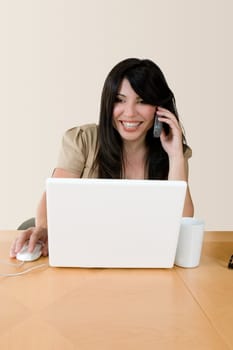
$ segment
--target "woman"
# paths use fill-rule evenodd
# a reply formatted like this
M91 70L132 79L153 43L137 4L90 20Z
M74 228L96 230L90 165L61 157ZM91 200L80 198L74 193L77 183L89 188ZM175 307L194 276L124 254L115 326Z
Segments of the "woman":
M107 77L103 89L101 103L99 125L90 124L68 130L65 134L57 166L53 173L53 177L79 178L83 177L142 179L183 180L188 181L188 159L191 155L191 150L187 145L179 120L174 96L168 85L162 72L158 66L150 60L130 58L118 63L111 71ZM44 192L38 207L36 218L36 226L21 233L17 239L13 242L10 253L10 257L15 257L17 253L22 247L25 241L29 239L29 251L33 250L35 243L39 240L43 242L43 255L48 256L46 206L46 196ZM189 189L188 187L182 216L193 216L193 205ZM163 127L159 137L154 137L153 132L155 119L155 115Z

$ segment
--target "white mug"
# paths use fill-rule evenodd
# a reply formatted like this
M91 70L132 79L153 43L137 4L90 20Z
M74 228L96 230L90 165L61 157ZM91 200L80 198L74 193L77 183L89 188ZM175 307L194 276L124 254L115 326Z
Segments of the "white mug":
M181 222L178 241L175 259L175 265L182 267L191 268L199 266L204 236L204 222L203 220L190 217L182 217Z

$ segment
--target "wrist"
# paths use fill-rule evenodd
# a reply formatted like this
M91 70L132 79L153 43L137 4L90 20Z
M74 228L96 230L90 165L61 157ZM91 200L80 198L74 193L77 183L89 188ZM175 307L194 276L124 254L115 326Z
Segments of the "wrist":
M187 181L188 177L187 174L187 170L186 161L183 155L181 156L179 156L169 157L169 167L168 180L182 180Z
M35 223L36 227L42 229L46 229L47 231L47 220L41 220L36 218Z
M169 164L178 163L186 162L185 161L184 155L183 153L179 153L181 154L169 155Z

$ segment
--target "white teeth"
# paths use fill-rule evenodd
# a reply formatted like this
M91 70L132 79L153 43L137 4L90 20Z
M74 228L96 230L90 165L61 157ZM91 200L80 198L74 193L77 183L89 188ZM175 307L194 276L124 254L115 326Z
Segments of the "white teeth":
M127 128L134 128L140 125L140 122L122 122L123 126Z

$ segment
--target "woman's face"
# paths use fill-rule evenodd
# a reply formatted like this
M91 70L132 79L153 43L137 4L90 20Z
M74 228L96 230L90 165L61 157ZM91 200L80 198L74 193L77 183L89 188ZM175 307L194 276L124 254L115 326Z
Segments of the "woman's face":
M117 96L113 111L113 124L116 129L124 141L139 142L144 140L146 136L148 130L153 126L156 107L145 103L136 93L132 88L128 80L124 78L120 86Z

